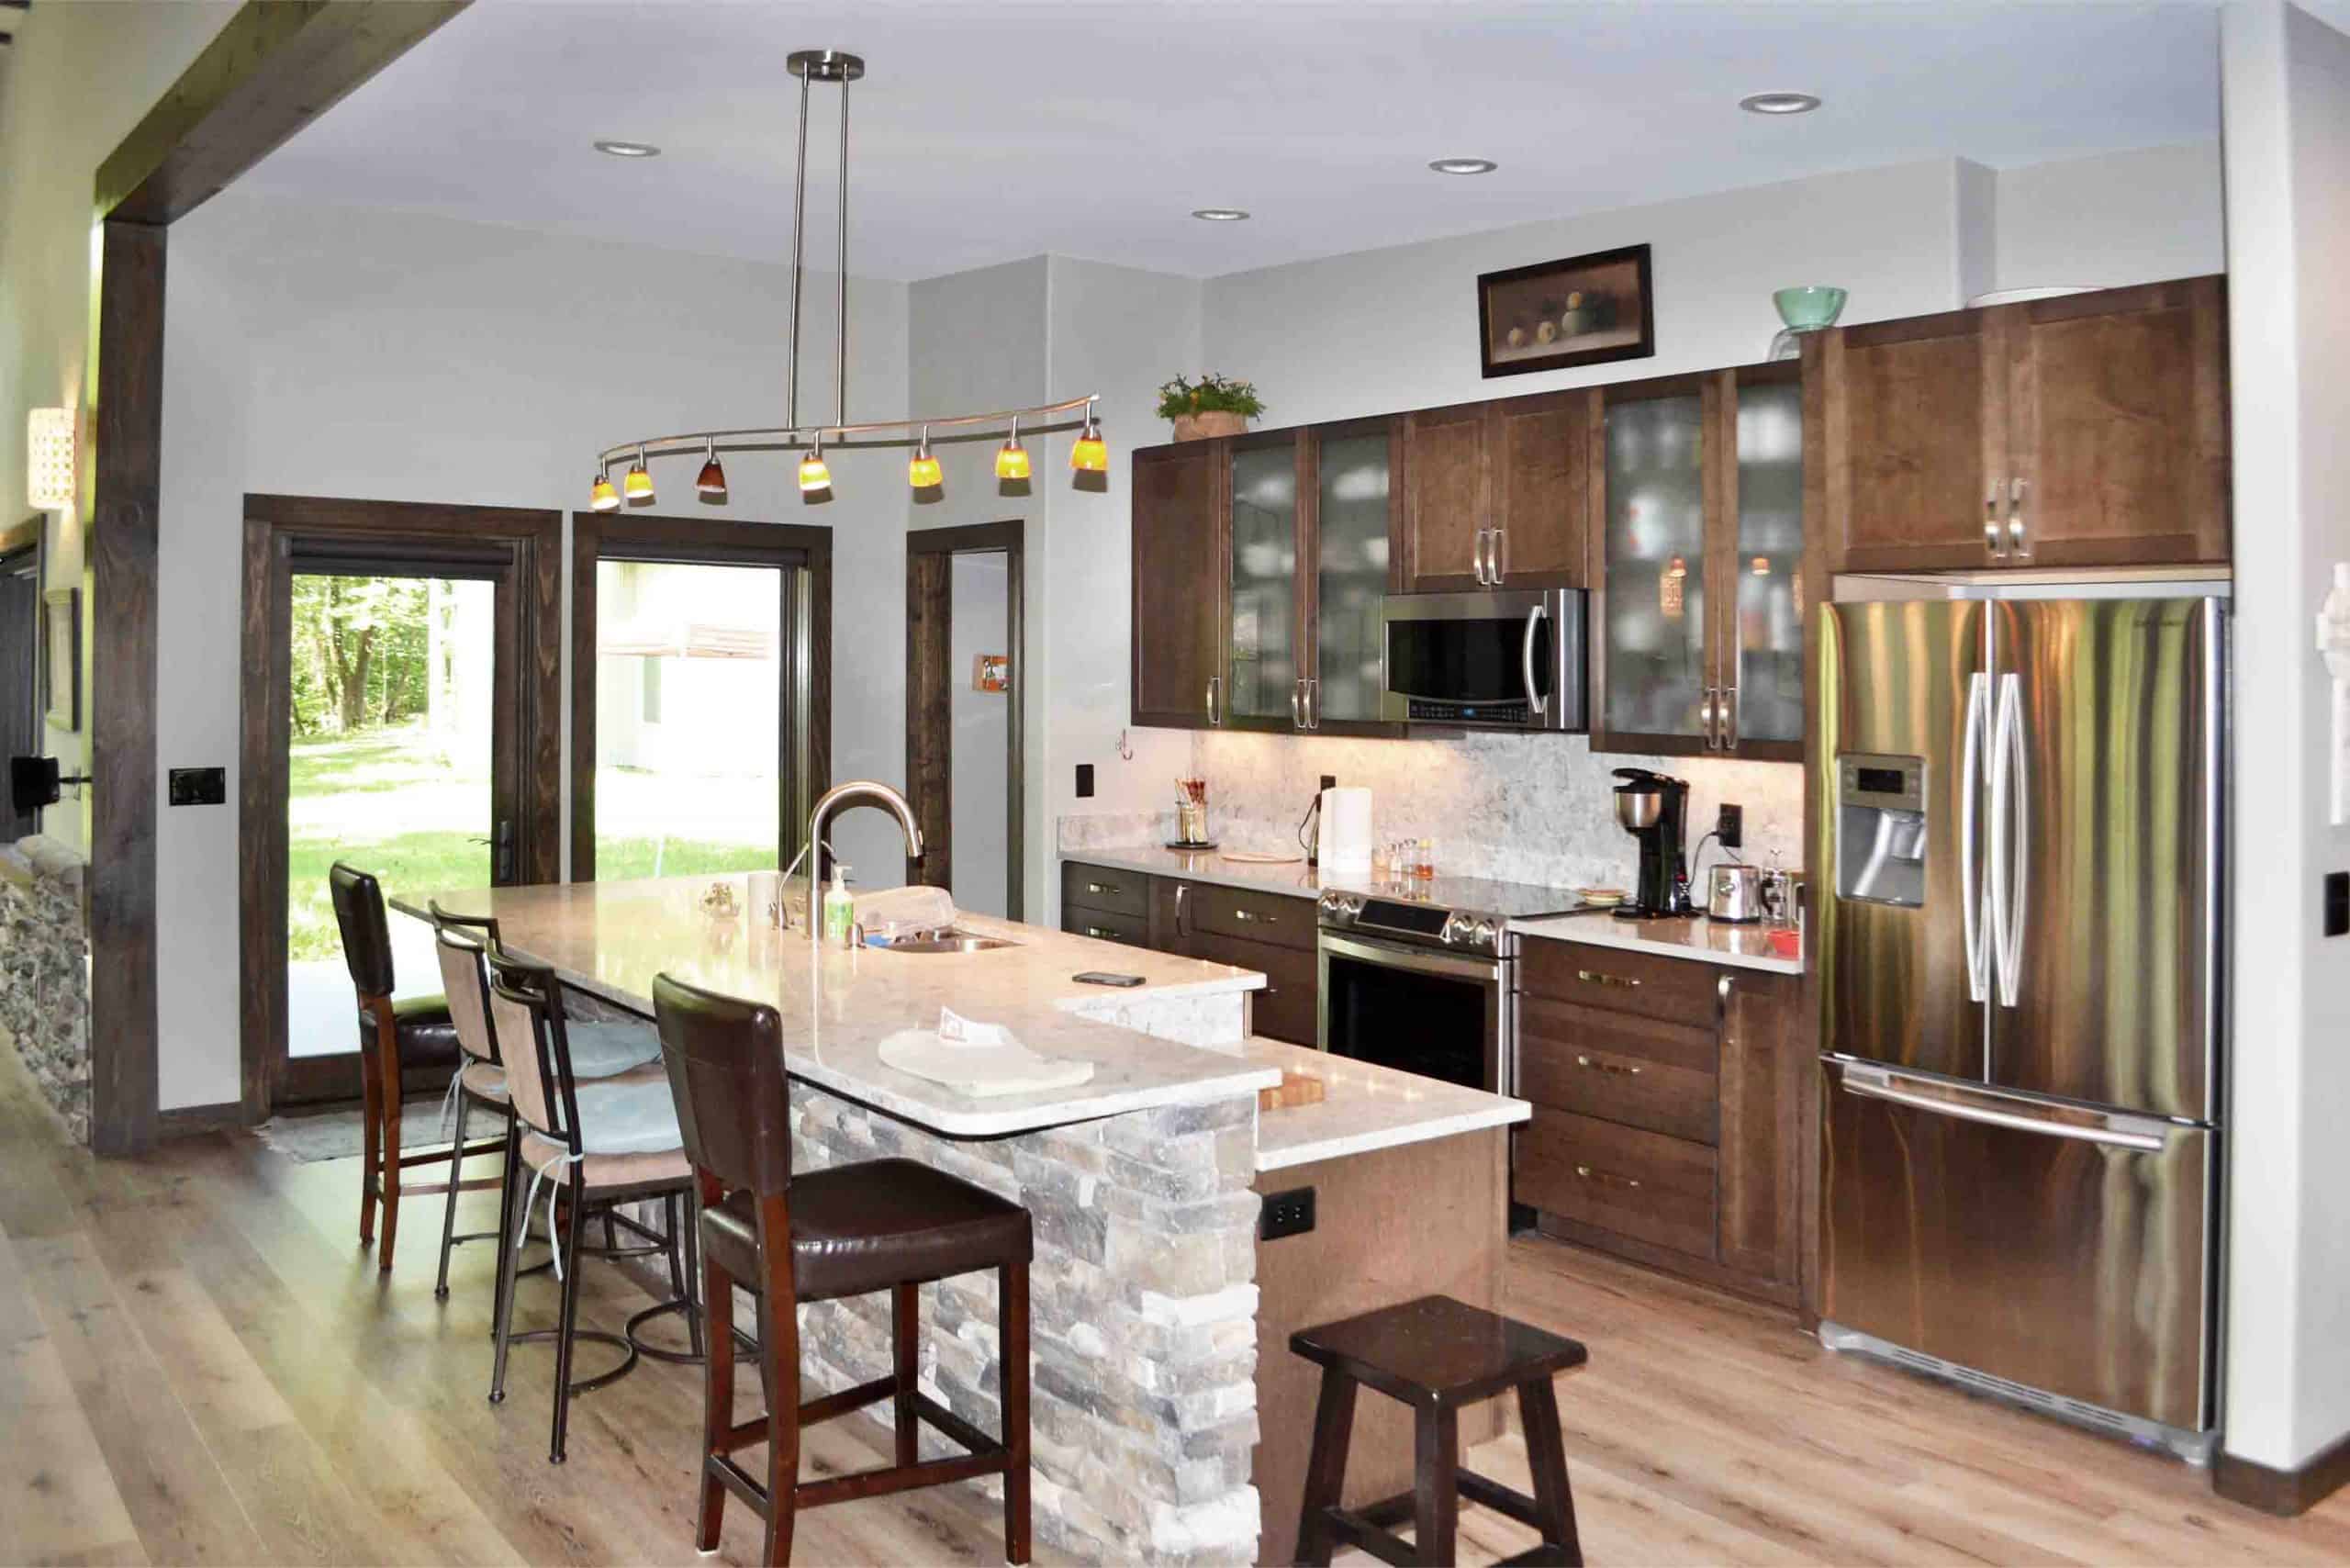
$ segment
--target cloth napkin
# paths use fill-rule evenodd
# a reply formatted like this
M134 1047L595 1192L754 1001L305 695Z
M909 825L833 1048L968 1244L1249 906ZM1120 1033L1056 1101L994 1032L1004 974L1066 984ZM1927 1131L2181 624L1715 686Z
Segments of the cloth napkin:
M1005 1026L964 1017L943 1006L937 1028L899 1030L882 1039L877 1050L884 1064L978 1098L1073 1087L1091 1081L1095 1064L1081 1058L1050 1058L1030 1050Z

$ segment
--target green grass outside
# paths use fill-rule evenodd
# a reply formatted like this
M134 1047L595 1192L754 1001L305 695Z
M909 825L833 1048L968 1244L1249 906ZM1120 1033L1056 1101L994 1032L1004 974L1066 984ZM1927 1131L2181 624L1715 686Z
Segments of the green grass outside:
M289 959L341 959L341 947L325 879L333 861L345 858L376 874L388 892L483 886L490 879L489 848L470 840L489 836L487 764L443 755L421 725L403 725L353 735L296 741L291 745L288 815ZM746 778L677 778L609 767L599 771L598 876L602 879L651 876L658 851L662 875L700 874L775 867L775 782ZM694 835L658 839L661 822L677 820L690 800Z

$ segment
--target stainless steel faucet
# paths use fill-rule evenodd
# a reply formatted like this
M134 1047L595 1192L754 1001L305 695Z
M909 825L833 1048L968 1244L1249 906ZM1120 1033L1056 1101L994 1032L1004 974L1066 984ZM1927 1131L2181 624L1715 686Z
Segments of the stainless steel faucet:
M836 785L819 799L811 813L809 843L824 844L824 825L838 805L862 798L895 813L907 841L909 859L920 859L924 853L922 834L910 801L898 790L878 781L857 780ZM823 894L821 857L811 857L808 899L808 927L811 940L821 940L822 930L822 902Z

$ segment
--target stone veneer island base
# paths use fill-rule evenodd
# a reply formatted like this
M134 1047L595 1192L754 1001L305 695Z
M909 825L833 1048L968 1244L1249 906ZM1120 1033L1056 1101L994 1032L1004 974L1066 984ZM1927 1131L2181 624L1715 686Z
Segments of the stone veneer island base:
M1405 1076L1339 1063L1328 1102L1275 1136L1261 1133L1255 1092L1315 1055L1248 1038L1248 996L1262 975L966 914L960 924L1020 944L970 955L829 952L742 916L713 920L698 906L708 878L433 894L453 911L496 914L507 945L601 1002L644 1013L656 972L778 1005L785 1024L795 1156L806 1168L902 1155L970 1180L1026 1206L1034 1217L1032 1422L1035 1532L1053 1549L1093 1561L1214 1564L1259 1562L1260 1529L1287 1540L1312 1421L1291 1411L1291 1368L1265 1380L1267 1350L1328 1302L1383 1291L1399 1300L1438 1287L1491 1305L1500 1263L1504 1205L1458 1180L1398 1180L1418 1137L1475 1147L1465 1164L1499 1171L1500 1124L1525 1116L1522 1103L1458 1089L1429 1096L1381 1084ZM874 1048L894 1028L932 1024L948 1001L961 1013L1008 1025L1035 1050L1094 1060L1094 1081L1077 1089L978 1099L882 1066ZM1294 1287L1283 1264L1280 1320L1260 1320L1259 1260L1316 1238L1258 1242L1259 1196L1299 1174L1345 1186L1339 1167L1375 1148L1384 1225L1333 1252L1352 1272L1337 1289ZM973 1274L923 1288L922 1381L933 1396L987 1431L1000 1419L993 1278ZM828 1390L886 1375L890 1363L886 1299L877 1295L801 1307L803 1377ZM1142 973L1143 987L1109 992L1070 982L1073 973L1100 968ZM1370 1432L1361 1484L1393 1479L1387 1438ZM1281 1390L1281 1428L1260 1428L1260 1389ZM1429 1271L1430 1248L1467 1262ZM420 889L394 905L417 914L429 893ZM1279 1478L1260 1498L1257 1477Z

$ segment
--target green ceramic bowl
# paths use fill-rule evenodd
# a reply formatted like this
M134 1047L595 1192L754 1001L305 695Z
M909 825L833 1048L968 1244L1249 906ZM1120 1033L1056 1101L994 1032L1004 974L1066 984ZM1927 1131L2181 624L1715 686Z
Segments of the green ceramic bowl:
M1846 301L1848 290L1839 287L1815 286L1782 288L1774 292L1773 298L1783 321L1789 329L1799 331L1816 330L1833 324Z

